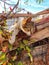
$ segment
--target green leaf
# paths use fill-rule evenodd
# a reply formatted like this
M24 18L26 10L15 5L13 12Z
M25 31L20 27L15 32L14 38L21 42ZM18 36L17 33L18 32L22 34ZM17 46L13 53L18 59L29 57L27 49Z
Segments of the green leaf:
M28 55L30 57L31 63L33 60L32 56L29 52Z
M21 49L25 47L24 46L23 44L20 44L20 47Z
M31 39L30 42L34 43L36 40L35 39Z
M27 40L23 40L24 45L25 44L28 44L29 41Z
M29 52L32 50L27 46L26 45L26 50Z
M18 65L22 65L24 64L20 61L19 60Z
M8 63L8 65L13 65L10 63Z
M5 58L5 54L3 52L1 56L0 55L0 60L4 60Z
M6 54L2 52L2 54L0 56L0 65L2 65L5 61L6 63L7 59Z
M6 21L5 19L4 21L4 25L7 26Z
M42 4L43 0L36 0L36 2L40 4L41 2Z
M8 48L9 46L9 50L12 50L13 46L9 43Z

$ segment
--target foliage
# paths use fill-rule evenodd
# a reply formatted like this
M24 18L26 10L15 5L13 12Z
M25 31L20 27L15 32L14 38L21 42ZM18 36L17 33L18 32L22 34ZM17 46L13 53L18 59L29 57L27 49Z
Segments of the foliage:
M43 0L36 0L36 2L40 4L41 2L42 4Z
M6 54L4 52L0 51L0 65L4 64L7 60Z
M19 60L18 65L22 65L24 64L20 61Z
M31 63L33 60L33 58L31 54L29 52L28 55L30 58Z

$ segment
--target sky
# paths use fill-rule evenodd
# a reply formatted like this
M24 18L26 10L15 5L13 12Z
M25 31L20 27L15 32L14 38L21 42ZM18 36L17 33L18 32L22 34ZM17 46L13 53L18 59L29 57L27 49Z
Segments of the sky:
M36 1L34 0L29 0L27 4L26 2L25 4L23 3L27 0L21 0L18 7L26 10L27 11L28 11L32 13L37 13L38 12L46 9L49 8L49 0L45 0L40 4L36 3ZM16 5L17 1L18 0L7 0L7 3L14 4L12 6L6 5L7 11L10 10L9 7L13 7L15 3ZM3 7L4 3L0 1L0 14L3 10L4 12L4 5ZM24 12L24 11L23 10L23 12Z

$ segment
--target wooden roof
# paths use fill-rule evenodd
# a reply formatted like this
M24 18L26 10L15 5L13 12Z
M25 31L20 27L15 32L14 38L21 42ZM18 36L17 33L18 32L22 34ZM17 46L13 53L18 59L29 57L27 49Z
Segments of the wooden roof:
M37 13L36 15L40 15L47 14L49 13L49 8L47 9L46 9Z
M45 9L47 10L44 10L35 14L31 14L21 13L15 13L11 14L8 18L12 18L21 17L27 17L31 16L34 17L39 15L48 14L49 13L49 9ZM1 18L7 15L6 13L0 13L0 18Z
M36 23L37 26L40 25L44 24L49 22L49 16L46 17L41 19L37 22Z

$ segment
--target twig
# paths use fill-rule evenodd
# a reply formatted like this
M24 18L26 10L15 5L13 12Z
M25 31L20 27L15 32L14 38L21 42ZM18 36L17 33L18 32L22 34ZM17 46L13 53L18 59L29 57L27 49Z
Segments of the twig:
M6 20L13 10L18 7L18 4L19 4L19 0L18 0L17 4L13 8L11 11L9 11L9 13L3 19L2 18L0 19L0 25L2 25L4 22L3 20ZM3 21L3 22L2 21ZM1 23L2 22L2 23Z

